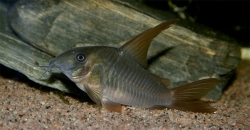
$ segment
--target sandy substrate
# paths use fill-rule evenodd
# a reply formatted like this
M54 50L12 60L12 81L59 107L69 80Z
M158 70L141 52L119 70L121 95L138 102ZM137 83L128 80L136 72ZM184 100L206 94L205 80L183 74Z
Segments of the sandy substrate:
M100 109L91 102L86 102L78 97L66 94L62 94L55 90L46 88L27 80L20 80L16 81L8 76L0 76L0 130L4 129L165 129L163 130L172 129L246 129L250 129L250 62L246 61L242 61L236 73L236 77L225 91L220 101L210 104L218 110L212 114L197 113L166 109L164 110L148 110L131 107L126 107L122 113L109 113L101 109ZM4 71L2 70L1 75L6 75Z

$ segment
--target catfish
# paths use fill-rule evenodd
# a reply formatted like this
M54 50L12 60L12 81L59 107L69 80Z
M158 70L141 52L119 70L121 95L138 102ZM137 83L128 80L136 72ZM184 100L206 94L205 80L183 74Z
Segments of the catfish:
M127 42L119 48L104 46L98 46L78 47L64 52L50 61L44 73L49 72L56 68L58 68L83 91L87 93L90 98L99 106L109 111L120 112L122 111L123 105L143 108L156 109L162 109L166 108L182 110L183 111L202 112L211 113L217 110L211 106L206 102L199 99L204 96L210 91L215 88L219 81L217 78L211 78L205 79L186 84L175 88L169 89L170 79L162 78L146 70L147 64L147 54L151 41L160 33L164 30L170 27L170 25L176 22L178 20L174 19L162 23L153 28L151 28L138 35L131 40Z

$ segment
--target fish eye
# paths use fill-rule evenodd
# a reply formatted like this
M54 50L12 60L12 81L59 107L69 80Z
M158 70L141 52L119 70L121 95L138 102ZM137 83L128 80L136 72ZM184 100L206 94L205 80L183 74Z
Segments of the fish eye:
M85 61L86 59L86 55L82 53L78 53L75 57L76 61L81 62Z

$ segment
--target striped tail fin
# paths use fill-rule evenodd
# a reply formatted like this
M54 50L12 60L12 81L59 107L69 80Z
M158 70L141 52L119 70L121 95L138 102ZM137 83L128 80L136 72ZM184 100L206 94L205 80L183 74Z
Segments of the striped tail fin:
M219 80L214 78L209 78L211 79L207 79L201 80L188 84L175 88L171 90L173 94L173 101L171 105L170 104L170 108L186 111L200 112L204 112L211 113L217 110L211 106L206 102L199 99L201 98L214 88L216 87L216 86L219 82Z

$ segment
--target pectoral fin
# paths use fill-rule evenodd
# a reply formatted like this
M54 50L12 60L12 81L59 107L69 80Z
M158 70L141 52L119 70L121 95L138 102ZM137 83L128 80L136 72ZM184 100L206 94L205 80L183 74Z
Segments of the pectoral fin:
M170 27L170 25L176 22L177 20L178 19L174 19L162 23L153 28L151 28L145 31L137 36L131 40L129 41L120 48L119 49L120 52L123 53L131 58L132 58L137 62L143 67L146 68L147 66L147 55L148 49L152 40L162 31Z
M102 89L99 87L91 87L90 89L89 85L84 85L86 92L91 99L98 105L101 106L101 101L102 93Z
M118 103L112 101L106 98L102 98L102 107L107 110L110 111L119 112L120 113L122 109L122 105Z

